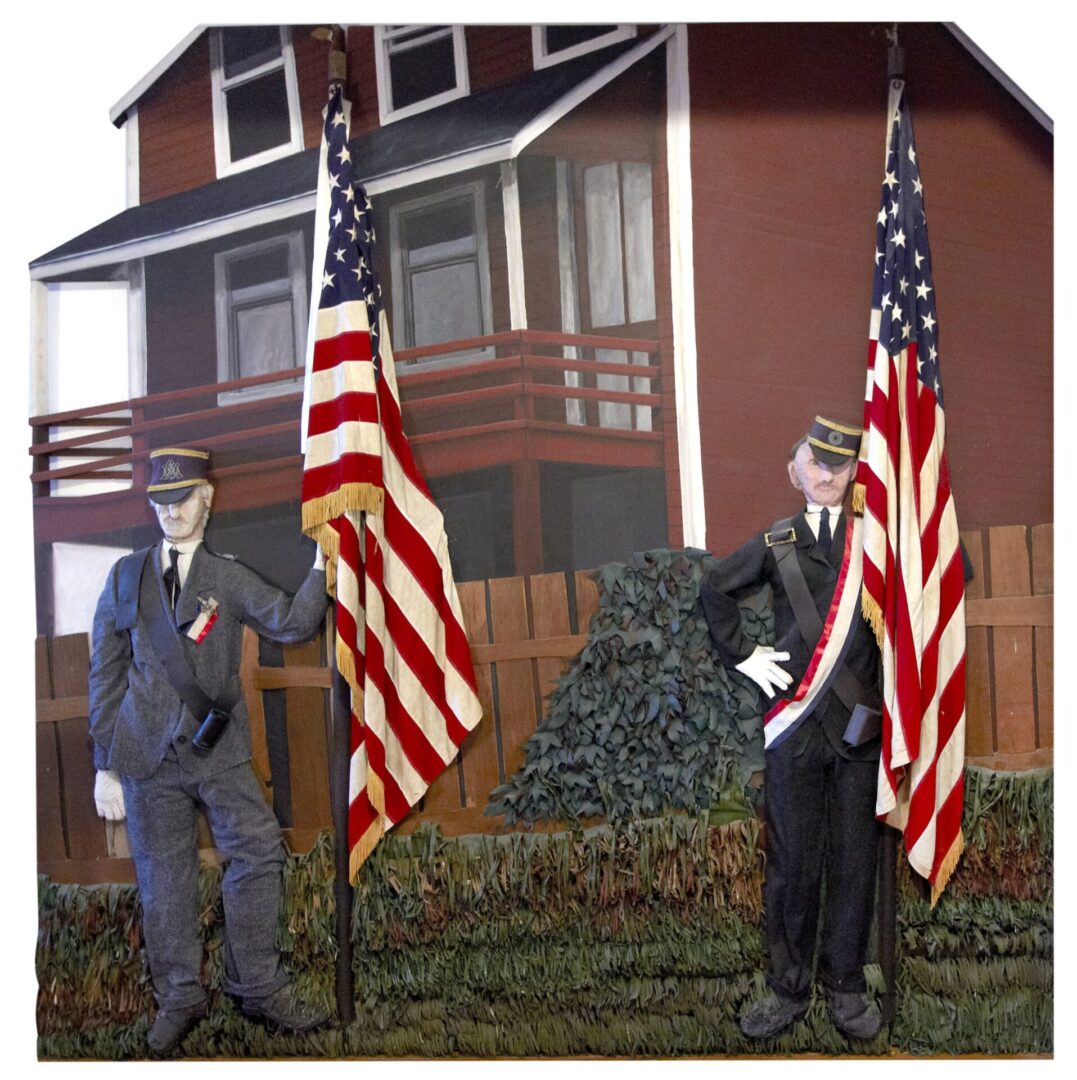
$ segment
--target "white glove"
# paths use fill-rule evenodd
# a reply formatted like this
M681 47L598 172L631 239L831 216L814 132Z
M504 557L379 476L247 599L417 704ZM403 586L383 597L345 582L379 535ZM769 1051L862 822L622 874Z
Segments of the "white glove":
M324 571L325 568L324 555L320 545L316 545L316 556L313 565L313 570Z
M96 774L94 796L98 816L110 821L120 821L126 817L123 792L118 774L110 770L98 770Z
M790 654L785 651L776 651L768 647L757 645L751 655L735 667L759 686L768 696L773 697L778 690L786 690L792 682L792 677L775 662L789 660Z

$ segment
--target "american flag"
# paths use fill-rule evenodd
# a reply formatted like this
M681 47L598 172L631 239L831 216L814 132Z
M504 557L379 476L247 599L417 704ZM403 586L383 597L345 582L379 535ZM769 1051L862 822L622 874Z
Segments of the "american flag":
M878 216L863 437L853 506L864 511L863 611L875 629L882 651L884 714L877 814L902 831L905 851L913 869L930 882L935 903L964 849L961 828L965 723L965 640L963 563L947 459L936 307L921 180L903 79L894 79L890 86L886 164Z
M349 803L350 875L352 879L382 834L402 819L457 753L460 744L481 717L470 653L451 570L443 519L418 470L403 430L389 335L373 271L371 205L355 174L348 147L348 107L340 82L330 84L322 148L323 170L316 213L317 229L329 225L315 311L312 320L304 408L306 428L302 498L303 530L321 544L327 558L327 584L336 601L336 662L351 688L352 725Z

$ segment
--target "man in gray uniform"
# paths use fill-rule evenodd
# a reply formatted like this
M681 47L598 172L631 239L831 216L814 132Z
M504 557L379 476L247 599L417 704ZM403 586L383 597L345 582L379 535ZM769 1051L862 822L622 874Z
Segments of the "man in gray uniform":
M90 723L97 776L95 799L99 815L110 820L126 819L143 909L143 930L158 1010L147 1041L154 1054L167 1054L207 1012L206 993L201 983L202 943L198 923L198 868L195 809L203 807L226 865L222 886L225 917L227 990L240 999L244 1014L286 1031L310 1030L328 1018L295 1007L275 943L284 855L279 824L264 799L252 768L249 726L238 678L244 624L276 642L293 643L312 637L322 624L327 603L321 556L293 599L232 558L210 553L202 543L213 495L206 451L168 447L151 454L151 481L147 489L165 541L120 560L111 570L95 611L90 679Z

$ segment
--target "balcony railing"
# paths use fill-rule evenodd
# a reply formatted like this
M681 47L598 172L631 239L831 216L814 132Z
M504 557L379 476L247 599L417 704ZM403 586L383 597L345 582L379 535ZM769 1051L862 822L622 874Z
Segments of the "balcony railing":
M662 450L662 395L657 341L523 330L405 350L395 353L405 431L426 475L437 476L526 458L617 465L660 465ZM204 385L32 418L32 479L36 506L58 505L57 494L77 494L86 481L97 482L90 495L62 500L69 511L78 504L115 501L120 489L142 491L148 480L150 451L164 445L195 445L213 450L213 477L219 482L261 475L265 491L247 506L282 500L271 492L273 470L290 474L301 467L299 440L302 393L299 388L221 404L222 393L291 382L303 376L301 367L256 377ZM487 355L481 359L450 359L479 351Z

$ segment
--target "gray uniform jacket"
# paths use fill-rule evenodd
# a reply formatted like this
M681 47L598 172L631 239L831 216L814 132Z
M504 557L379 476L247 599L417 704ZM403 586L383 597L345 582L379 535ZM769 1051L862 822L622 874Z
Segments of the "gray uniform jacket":
M233 560L211 553L201 544L194 553L177 605L176 618L185 655L197 682L212 700L231 687L238 700L231 719L215 748L204 758L193 753L190 741L204 717L193 717L170 683L152 645L147 625L140 613L130 630L118 626L118 563L113 566L99 600L94 618L89 682L90 722L96 768L113 770L140 780L153 774L172 743L182 766L196 777L210 777L251 758L249 720L238 686L243 624L249 625L259 635L287 644L309 639L319 630L327 605L324 572L312 570L293 598L261 579L255 572ZM200 613L199 599L218 601L217 620L199 645L185 636L185 630ZM153 573L163 599L164 589L159 545L150 552L146 573Z

